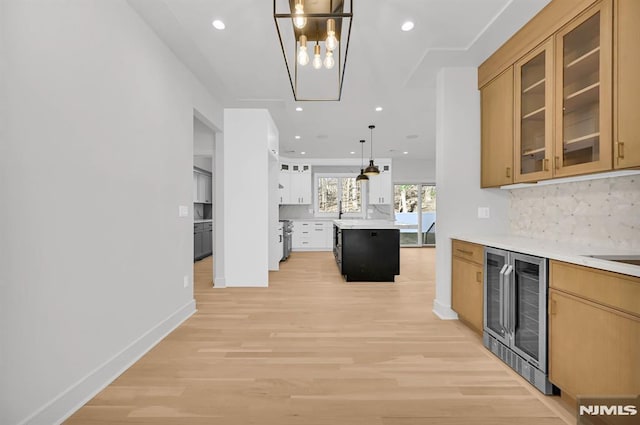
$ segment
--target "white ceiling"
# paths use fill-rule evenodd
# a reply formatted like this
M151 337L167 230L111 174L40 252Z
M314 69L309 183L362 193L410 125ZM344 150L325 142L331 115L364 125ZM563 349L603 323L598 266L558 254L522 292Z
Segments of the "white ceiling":
M370 141L368 124L376 124L373 136L374 157L406 157L427 159L435 157L435 78L438 70L445 66L477 66L545 5L550 0L354 0L352 30L341 102L294 102L273 17L273 2L269 0L127 0L159 36L205 85L224 107L268 108L279 128L281 155L298 157L303 150L307 157L324 158L359 157L359 139ZM415 22L414 31L404 32L399 28L406 19ZM222 19L227 27L222 31L215 30L210 23L215 19ZM374 110L376 105L385 108L380 113ZM296 113L295 106L302 106L304 111Z

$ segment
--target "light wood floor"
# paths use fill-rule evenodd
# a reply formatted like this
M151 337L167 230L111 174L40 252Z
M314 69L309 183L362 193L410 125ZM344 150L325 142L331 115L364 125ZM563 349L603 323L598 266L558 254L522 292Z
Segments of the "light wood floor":
M195 294L198 312L68 420L67 425L88 424L259 425L424 425L561 425L576 423L554 398L543 396L482 347L481 339L457 321L440 321L431 312L434 289L435 249L406 249L401 252L401 274L394 283L344 283L339 275L331 253L294 253L278 272L270 274L270 288L211 289L211 257L195 265Z

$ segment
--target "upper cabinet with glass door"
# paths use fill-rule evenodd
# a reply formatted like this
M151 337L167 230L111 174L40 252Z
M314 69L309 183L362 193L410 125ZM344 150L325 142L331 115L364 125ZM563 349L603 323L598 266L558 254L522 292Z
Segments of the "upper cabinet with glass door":
M515 111L516 115L515 138L515 167L514 182L520 182L535 181L552 177L552 171L548 161L552 157L553 141L553 76L554 72L553 63L553 38L549 40L531 52L515 64Z
M562 29L556 35L556 98L555 171L554 176L566 176L608 170L612 168L611 127L612 87L612 13L611 0L603 0L592 7Z

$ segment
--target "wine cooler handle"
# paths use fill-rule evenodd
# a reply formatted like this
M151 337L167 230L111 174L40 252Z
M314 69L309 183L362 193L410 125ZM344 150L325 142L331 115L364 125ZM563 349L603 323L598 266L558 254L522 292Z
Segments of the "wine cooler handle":
M505 294L505 287L504 282L505 278L504 274L507 268L507 264L504 264L500 272L499 283L499 323L502 329L506 331L505 314L504 306L505 306L504 300Z
M513 266L509 264L504 274L505 278L505 284L509 289L509 308L507 313L508 321L508 331L512 336L515 332L516 323L515 310L516 312L515 303L515 290L514 285L511 285L510 278L513 271Z

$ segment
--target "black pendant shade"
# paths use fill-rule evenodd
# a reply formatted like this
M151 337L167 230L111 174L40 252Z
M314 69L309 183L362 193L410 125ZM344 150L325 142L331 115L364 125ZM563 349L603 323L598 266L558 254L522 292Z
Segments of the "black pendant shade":
M369 180L368 176L364 174L364 161L363 156L364 146L365 140L360 140L361 146L361 166L360 173L356 178L356 182L367 181Z
M363 173L364 170L362 168L360 174L356 177L356 181L358 182L363 181L367 181L369 180L368 176Z
M369 166L365 169L364 170L364 174L368 176L372 176L379 175L380 173L379 168L374 164L373 155L373 130L375 127L375 125L369 125L369 127L371 134L371 144L370 157Z

